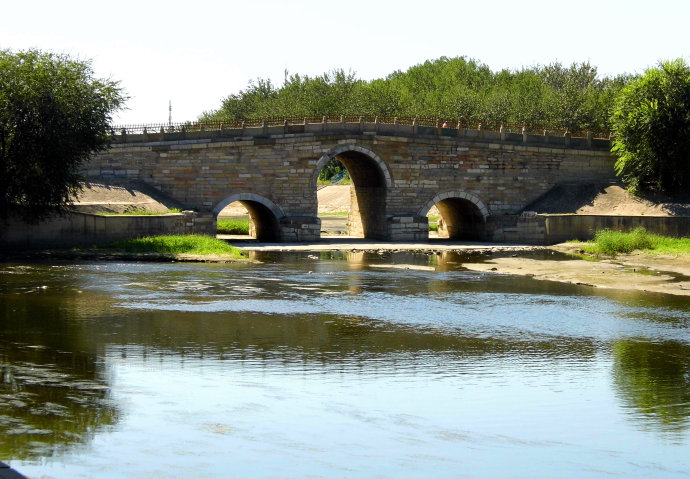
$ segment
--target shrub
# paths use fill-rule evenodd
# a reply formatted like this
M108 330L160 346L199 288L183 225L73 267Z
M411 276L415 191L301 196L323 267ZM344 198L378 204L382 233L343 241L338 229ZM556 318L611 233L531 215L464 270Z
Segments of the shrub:
M607 229L599 231L595 234L594 240L597 252L614 256L618 253L629 253L635 250L639 250L652 249L654 244L653 237L643 227L639 227L628 233L614 231Z

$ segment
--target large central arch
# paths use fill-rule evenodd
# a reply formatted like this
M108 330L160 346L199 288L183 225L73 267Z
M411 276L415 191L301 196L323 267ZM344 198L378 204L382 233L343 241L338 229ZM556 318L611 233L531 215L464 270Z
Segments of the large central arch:
M418 213L418 216L426 216L433 205L437 207L441 216L442 224L439 228L439 237L455 240L483 240L486 236L486 220L489 215L489 210L483 201L476 194L458 190L440 193L427 202Z
M392 185L392 179L388 168L381 158L373 152L365 148L354 145L343 145L323 155L317 162L311 183L312 188L316 191L318 174L328 162L336 158L343 164L348 171L352 181L350 192L350 211L348 217L348 235L374 239L386 239L388 234L386 219L386 201L387 193Z
M214 208L213 212L216 217L227 206L235 202L240 202L248 211L250 218L250 234L260 241L271 242L281 241L280 223L280 219L284 217L282 210L274 203L267 199L259 195L252 193L237 193L229 196L220 201Z

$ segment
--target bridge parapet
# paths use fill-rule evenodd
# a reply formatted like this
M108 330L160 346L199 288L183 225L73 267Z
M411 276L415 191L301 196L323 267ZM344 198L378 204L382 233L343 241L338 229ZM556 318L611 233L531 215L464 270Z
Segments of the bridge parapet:
M498 143L555 148L576 149L610 150L611 140L600 133L588 132L577 132L583 136L576 136L565 130L561 130L511 125L478 125L475 129L459 123L444 127L440 120L416 119L344 117L337 121L324 117L319 120L306 118L302 120L287 119L255 121L232 125L226 125L222 123L189 123L170 125L159 124L120 126L113 128L112 141L116 144L123 144L161 142L180 142L206 140L215 141L244 138L249 139L267 138L273 136L297 135L304 134L314 135L351 134L380 135L396 137L445 137L492 143Z

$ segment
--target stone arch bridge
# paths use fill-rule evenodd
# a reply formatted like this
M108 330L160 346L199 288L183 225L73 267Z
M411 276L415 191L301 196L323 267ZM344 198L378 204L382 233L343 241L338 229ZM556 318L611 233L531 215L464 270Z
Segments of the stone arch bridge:
M215 233L215 218L224 207L236 201L242 202L249 212L257 239L269 241L313 241L320 237L320 221L317 215L317 178L321 169L333 158L339 159L348 170L352 180L349 232L353 236L394 241L424 240L428 238L427 212L436 205L446 225L447 236L452 239L497 241L528 239L511 236L530 215L521 214L526 206L560 182L606 180L614 177L610 140L566 135L532 135L525 131L519 132L448 128L410 124L347 121L343 118L340 122L298 123L262 124L254 127L190 129L162 128L153 134L145 128L134 131L123 130L114 136L111 148L93 159L82 172L89 178L142 181L196 211L200 232Z

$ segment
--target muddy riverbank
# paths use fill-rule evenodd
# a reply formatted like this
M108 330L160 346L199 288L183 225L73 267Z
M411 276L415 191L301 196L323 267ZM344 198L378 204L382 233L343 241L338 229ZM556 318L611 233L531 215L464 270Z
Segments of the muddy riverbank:
M338 237L313 243L264 243L230 240L230 244L248 252L248 259L238 259L221 255L196 255L136 254L106 251L53 250L6 253L0 255L0 261L9 262L36 261L80 261L193 262L221 263L234 262L258 262L262 253L281 252L291 252L314 253L314 259L319 259L318 253L332 251L385 254L399 252L421 253L438 256L442 264L444 253L459 253L463 258L462 267L467 270L496 274L525 276L540 280L555 281L608 289L635 290L684 296L690 296L690 255L663 255L638 252L610 258L594 258L581 255L581 245L574 243L566 243L550 246L511 245L490 243L458 243L443 241L396 243L364 240L355 238Z
M263 252L337 251L360 252L415 252L441 255L445 252L454 252L467 255L467 260L461 266L467 270L501 274L528 276L537 279L584 285L600 288L643 291L686 296L690 296L690 255L671 256L638 252L610 258L598 258L583 256L580 251L581 245L577 243L566 243L550 246L511 245L488 243L459 243L430 241L421 243L391 243L342 238L307 244L245 244L237 243L233 245L250 251ZM481 255L481 261L477 260L477 255Z
M521 275L541 280L555 281L608 289L631 290L686 296L690 296L690 255L677 257L644 253L620 255L615 258L579 258L573 255L570 259L558 261L517 256L496 256L483 262L462 264L465 268L475 271L493 272L499 274ZM565 252L573 253L573 248L564 243L550 248L554 253Z

